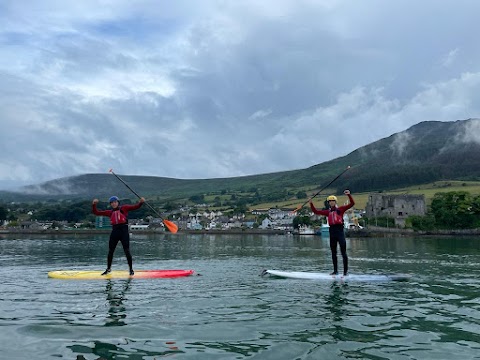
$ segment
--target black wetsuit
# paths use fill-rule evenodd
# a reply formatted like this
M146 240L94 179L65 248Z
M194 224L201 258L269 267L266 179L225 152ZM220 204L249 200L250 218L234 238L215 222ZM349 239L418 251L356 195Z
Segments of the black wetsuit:
M340 247L341 253L343 260L344 275L348 273L348 258L346 250L346 242L344 230L344 226L341 224L339 225L332 225L329 227L330 241L330 246L333 265L335 273L338 273L337 245L341 246Z
M126 204L114 209L104 210L102 211L97 209L96 203L92 203L92 212L96 215L109 217L112 225L112 229L109 240L109 250L107 258L107 270L111 269L111 264L112 266L114 252L119 241L121 241L128 263L130 271L134 271L132 265L133 263L129 245L130 245L128 222L128 212L139 209L143 205L143 201L133 205Z
M132 257L129 246L130 244L128 224L119 224L117 225L113 225L109 240L109 250L107 260L107 267L110 269L112 265L114 253L117 245L119 241L121 241L126 258L130 269L133 267L132 262Z
M316 209L312 202L310 206L313 212L318 215L326 216L328 219L330 238L330 246L334 271L335 275L338 273L337 244L340 245L344 268L344 275L348 275L348 259L346 249L346 241L345 237L343 216L346 210L347 210L354 206L355 202L350 193L347 195L349 199L349 204L347 205L319 210Z

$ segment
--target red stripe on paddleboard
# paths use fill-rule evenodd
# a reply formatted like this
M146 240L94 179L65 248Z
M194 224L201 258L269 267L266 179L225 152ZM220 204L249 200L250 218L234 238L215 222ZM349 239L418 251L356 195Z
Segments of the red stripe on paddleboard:
M190 276L194 274L196 272L193 270L137 270L139 271L135 271L134 279L135 278L170 278Z

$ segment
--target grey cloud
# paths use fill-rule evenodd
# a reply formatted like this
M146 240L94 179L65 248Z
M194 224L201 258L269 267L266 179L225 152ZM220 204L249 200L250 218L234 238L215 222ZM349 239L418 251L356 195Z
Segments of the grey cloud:
M206 1L199 4L188 2L144 2L137 5L122 0L107 11L88 1L68 5L55 2L3 2L0 18L7 25L0 35L0 122L9 129L0 133L0 148L8 154L0 162L0 182L15 179L32 183L82 173L103 172L112 167L121 173L190 178L227 177L303 168L344 155L362 146L405 129L423 120L452 120L479 116L480 108L480 48L473 29L480 3L467 1L460 7L457 2L374 1L367 6L359 1L318 2L263 1L229 2ZM396 152L401 156L406 139L398 137ZM477 128L465 132L476 142ZM40 17L29 17L30 11L45 14Z

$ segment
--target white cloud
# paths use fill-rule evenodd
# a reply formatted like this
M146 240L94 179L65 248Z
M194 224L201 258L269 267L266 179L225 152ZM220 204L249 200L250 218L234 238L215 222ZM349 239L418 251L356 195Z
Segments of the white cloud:
M198 3L187 1L108 1L99 6L97 1L65 2L2 1L0 19L4 25L0 33L0 141L0 186L7 181L34 183L64 176L106 171L113 167L118 173L190 178L226 177L303 168L338 157L425 120L449 121L477 117L480 111L480 46L471 29L476 23L480 3L470 2L464 7L453 1L416 3L397 0L387 2L374 0L369 5L349 0L327 1L203 1ZM399 155L405 142L398 139ZM435 8L435 16L426 17Z
M403 132L396 134L393 141L391 145L392 150L393 150L395 155L399 157L402 157L406 148L407 148L411 141L411 137L408 133L404 132Z
M442 60L441 62L444 67L448 67L452 66L457 57L459 53L459 49L458 48L454 48L456 49L451 50Z
M263 109L257 111L250 116L249 117L250 120L256 120L264 118L268 116L272 113L272 110L270 109Z
M479 143L480 145L480 118L479 121L473 122L468 122L465 127L465 130L463 134L458 134L458 140L464 143L472 143L470 142Z

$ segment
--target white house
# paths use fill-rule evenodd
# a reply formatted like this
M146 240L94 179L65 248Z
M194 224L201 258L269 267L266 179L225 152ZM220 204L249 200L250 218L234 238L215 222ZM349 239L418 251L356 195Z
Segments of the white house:
M260 226L260 228L265 229L269 228L271 227L273 223L272 222L269 218L265 218L262 222Z

